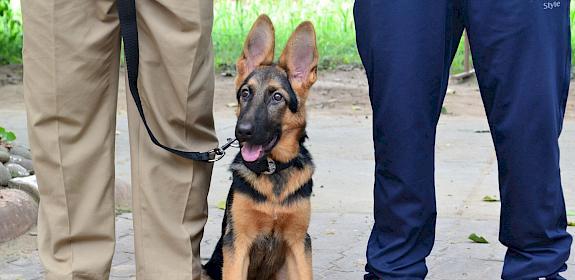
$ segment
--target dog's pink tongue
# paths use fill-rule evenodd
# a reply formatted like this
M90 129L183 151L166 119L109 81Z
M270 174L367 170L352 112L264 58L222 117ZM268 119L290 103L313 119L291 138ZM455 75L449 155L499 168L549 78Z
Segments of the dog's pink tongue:
M241 149L241 153L244 160L248 162L252 162L255 161L260 158L261 155L263 151L263 147L260 145L254 145L244 144L242 148Z

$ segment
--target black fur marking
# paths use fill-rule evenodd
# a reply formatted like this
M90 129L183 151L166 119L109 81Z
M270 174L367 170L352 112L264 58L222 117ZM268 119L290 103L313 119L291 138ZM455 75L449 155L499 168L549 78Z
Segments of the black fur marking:
M313 181L311 178L310 180L296 191L295 192L291 194L282 201L282 205L288 205L292 203L296 202L302 199L305 199L310 197L313 191Z
M231 211L231 207L233 200L233 191L229 190L226 202L226 208L222 222L221 232L221 236L217 243L212 255L210 259L203 267L203 268L211 279L216 280L221 280L223 276L222 277L223 259L223 248L224 246L228 247L229 246L233 248L234 239L233 228L233 224L230 223L229 228L228 234L226 234L226 230L228 226L228 218L230 222L232 215Z
M250 262L248 272L248 279L259 280L275 279L276 272L279 271L285 262L286 251L288 246L281 236L277 236L272 233L268 235L260 235L255 239L250 252Z
M301 170L302 169L307 165L313 165L313 159L310 153L303 145L304 142L307 137L308 136L305 136L301 138L304 140L300 140L300 152L296 159L298 159L294 164L295 167Z
M233 161L232 160L232 164L243 164L243 162L244 162L240 152L238 153L237 153ZM234 172L233 168L232 170L231 168L230 171Z
M233 177L232 188L235 192L244 194L248 196L256 202L261 203L266 201L266 197L258 191L252 186L248 183L235 171L233 173Z
M287 91L290 98L290 101L288 105L289 108L292 113L296 113L298 110L299 103L296 95L288 79L287 78L285 79L281 79L280 84L281 82L282 87Z
M232 227L230 227L229 231L223 235L222 242L222 250L224 247L228 248L233 249L234 240L234 232Z
M269 178L273 187L273 192L276 197L280 196L289 178L290 173L288 172L280 172L270 175Z
M306 253L311 253L312 249L312 241L310 236L307 232L305 238L304 242L305 248Z
M234 248L234 242L235 238L234 229L233 218L232 220L233 215L231 210L235 192L232 188L228 194L226 201L226 207L224 216L222 224L222 247ZM223 254L222 259L223 261Z

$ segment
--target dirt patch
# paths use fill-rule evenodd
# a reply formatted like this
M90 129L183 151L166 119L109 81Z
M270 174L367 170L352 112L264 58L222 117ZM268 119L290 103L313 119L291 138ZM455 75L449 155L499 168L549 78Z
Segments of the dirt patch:
M363 71L359 69L349 69L320 72L318 81L311 91L308 103L308 109L314 113L323 114L367 116L371 114L369 102L367 81ZM448 116L477 117L484 117L485 113L476 80L471 78L461 83L451 80L444 104L444 114ZM22 66L1 66L0 71L0 110L24 110L22 79ZM217 74L216 81L214 108L216 114L233 112L235 104L234 78ZM123 113L126 109L125 85L121 82L119 88L118 110ZM566 118L575 119L575 98L570 98L566 113ZM575 89L575 85L572 81L571 88L571 96ZM124 80L124 72L122 68L120 81Z

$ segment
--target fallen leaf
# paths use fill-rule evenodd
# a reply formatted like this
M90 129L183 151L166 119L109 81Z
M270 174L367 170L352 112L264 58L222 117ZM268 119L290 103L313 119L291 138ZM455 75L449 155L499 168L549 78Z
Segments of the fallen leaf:
M571 210L568 210L567 212L567 216L575 216L575 211Z
M360 111L361 109L361 107L359 106L352 106L352 110L355 111Z
M226 201L224 200L220 201L216 204L216 207L222 210L225 210L226 208Z
M496 202L501 201L494 196L492 196L486 195L488 196L484 196L482 200L485 202Z
M237 103L229 103L225 105L229 108L234 108L238 106Z
M575 227L575 221L569 221L568 224L569 227Z
M474 233L473 233L467 238L473 241L475 243L485 244L489 243L485 238Z

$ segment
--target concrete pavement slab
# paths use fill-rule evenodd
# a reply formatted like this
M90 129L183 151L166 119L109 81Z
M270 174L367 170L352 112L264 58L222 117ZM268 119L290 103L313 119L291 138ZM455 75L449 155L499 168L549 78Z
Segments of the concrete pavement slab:
M483 195L498 196L496 159L490 135L484 131L489 129L484 118L442 117L438 128L436 154L436 192L438 204L438 220L436 246L428 260L430 271L428 279L499 279L505 248L497 242L499 202L482 202ZM314 179L315 184L312 221L310 232L313 238L314 258L314 271L316 279L361 279L365 262L365 247L372 222L373 157L371 135L371 118L362 116L339 116L311 113L309 123L309 148L315 158L317 169ZM33 242L35 236L24 236L20 239L0 245L0 279L41 279L41 267L33 246L22 244ZM214 207L218 202L225 199L231 181L227 168L233 156L229 156L215 166L209 199L210 215L202 245L202 258L208 257L218 237L222 211ZM131 214L124 214L117 217L117 243L111 279L132 279L134 275L133 233L131 225ZM567 120L561 137L563 182L568 209L575 210L575 121ZM125 180L130 179L127 123L125 113L118 116L116 155L117 176ZM16 132L22 143L26 145L25 113L20 111L10 112L0 111L3 125ZM217 128L221 141L232 135L235 120L232 113L217 117ZM473 244L466 238L471 232L486 236L490 244ZM575 279L575 270L571 268L563 275L569 279ZM575 267L575 260L572 256L569 265Z

